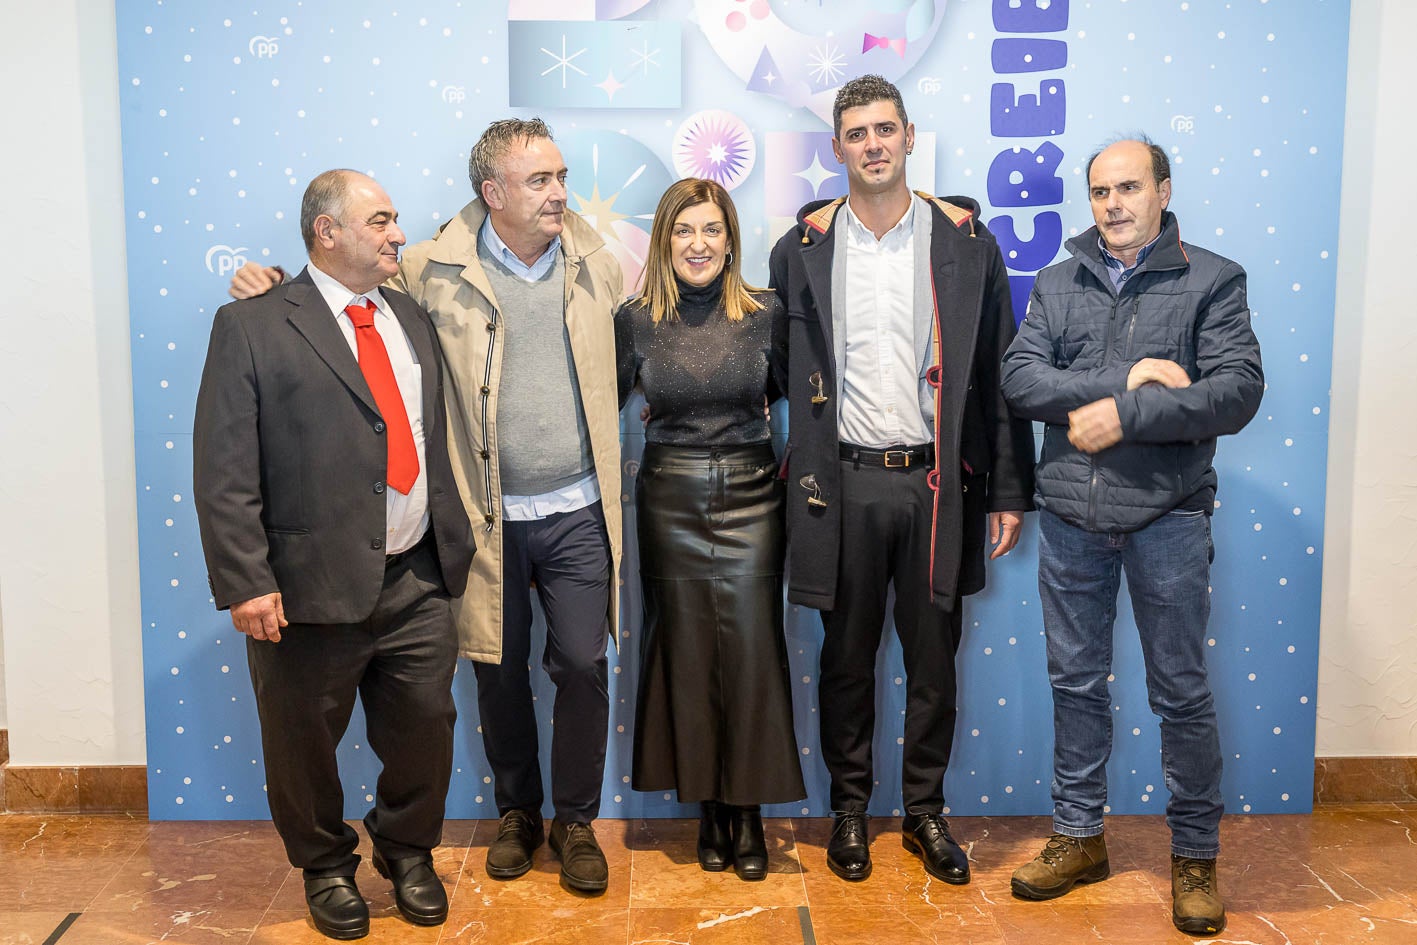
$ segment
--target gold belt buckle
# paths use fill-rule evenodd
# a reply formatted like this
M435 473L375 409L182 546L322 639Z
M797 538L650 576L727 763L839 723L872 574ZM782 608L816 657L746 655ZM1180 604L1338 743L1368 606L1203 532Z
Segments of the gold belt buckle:
M884 466L887 468L909 468L911 456L909 452L901 450L888 450L884 452ZM892 462L892 456L898 457L898 461Z

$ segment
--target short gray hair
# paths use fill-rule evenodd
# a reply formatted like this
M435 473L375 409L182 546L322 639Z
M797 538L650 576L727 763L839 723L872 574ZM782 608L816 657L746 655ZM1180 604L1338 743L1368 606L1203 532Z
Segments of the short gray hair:
M895 106L903 129L909 122L901 94L898 88L880 75L868 74L851 80L841 86L836 95L833 107L833 130L836 137L840 138L842 113L847 109L869 105L879 101L889 101Z
M313 250L315 243L314 222L320 215L327 215L341 223L349 207L350 189L350 176L357 172L347 169L332 169L317 175L308 185L303 196L300 215L300 230L307 252Z
M495 179L502 182L502 162L508 151L514 147L537 139L554 140L550 129L542 119L535 117L530 119L509 118L492 122L471 149L468 164L469 179L478 198L482 197L482 185L484 181Z

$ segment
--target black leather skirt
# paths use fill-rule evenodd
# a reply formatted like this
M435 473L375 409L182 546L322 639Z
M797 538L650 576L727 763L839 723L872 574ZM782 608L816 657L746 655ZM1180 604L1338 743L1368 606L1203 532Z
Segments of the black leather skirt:
M793 725L789 670L783 626L784 491L771 445L700 448L647 444L637 479L638 536L644 603L640 675L636 709L632 786L639 791L677 791L681 802L715 800L736 805L788 802L806 797Z

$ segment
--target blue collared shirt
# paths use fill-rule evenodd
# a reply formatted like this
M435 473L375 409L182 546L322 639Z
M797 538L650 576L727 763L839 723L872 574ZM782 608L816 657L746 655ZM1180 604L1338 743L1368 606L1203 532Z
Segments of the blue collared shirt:
M545 252L530 266L526 265L505 243L496 232L489 215L485 219L479 231L480 238L493 256L517 277L529 282L539 281L549 272L561 247L561 237L558 235L552 239Z
M1115 290L1119 291L1136 270L1145 260L1160 238L1159 234L1138 252L1134 266L1128 267L1108 250L1102 238L1098 236L1098 244L1102 254L1103 260L1107 267L1109 277Z

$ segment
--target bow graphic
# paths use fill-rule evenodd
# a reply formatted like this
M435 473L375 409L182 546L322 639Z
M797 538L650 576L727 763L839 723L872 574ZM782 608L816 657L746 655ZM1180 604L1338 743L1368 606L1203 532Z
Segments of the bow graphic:
M902 58L904 58L907 44L907 40L903 38L896 38L880 37L867 33L864 36L862 51L863 54L875 48L884 48L893 50Z

